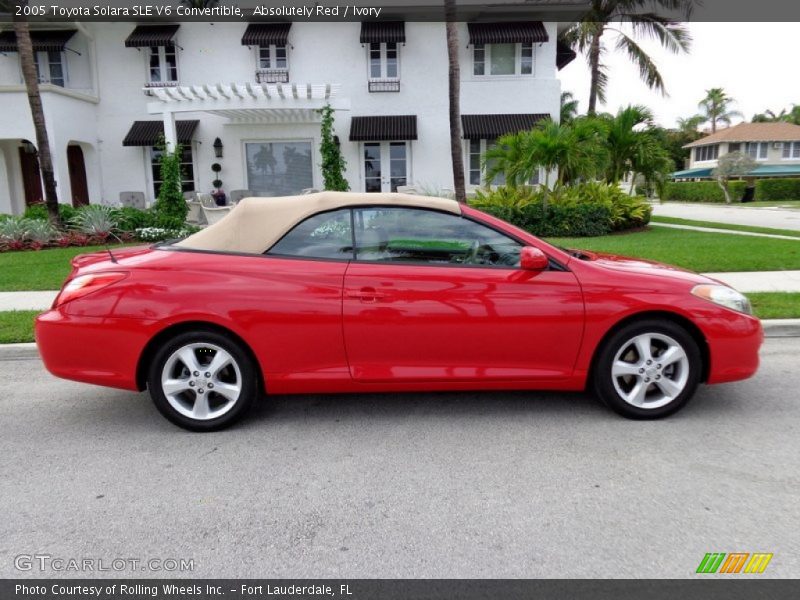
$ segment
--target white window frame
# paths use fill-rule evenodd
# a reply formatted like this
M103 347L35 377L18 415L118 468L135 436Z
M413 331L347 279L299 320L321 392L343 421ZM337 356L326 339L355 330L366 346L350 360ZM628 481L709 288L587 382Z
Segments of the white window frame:
M472 139L465 140L463 153L464 157L464 168L466 181L466 185L474 189L480 187L485 186L485 171L483 167L484 158L489 146L488 142L497 140L481 139L478 140L480 144L479 166L480 175L478 184L472 183L471 176L475 170L471 168L471 160L472 156L471 149L472 142L476 140ZM542 169L539 168L530 184L533 185L539 185L542 181ZM497 175L503 179L497 183L491 182L488 187L494 187L506 184L504 175Z
M366 140L359 143L358 147L359 155L359 190L365 190L366 186L366 173L364 153L366 144L379 144L381 155L382 180L381 183L383 187L384 162L382 153L384 143L388 146L394 142L405 142L406 154L406 185L411 186L414 181L412 173L413 165L412 154L413 140ZM388 162L389 173L391 173L391 158Z
M285 137L274 136L267 138L262 137L252 138L245 138L240 140L241 172L241 178L246 185L246 189L251 189L249 179L247 159L247 144L286 143L309 143L311 147L312 157L312 187L316 189L321 189L322 179L322 175L320 166L321 162L321 156L319 153L319 146L320 142L319 138L309 137Z
M256 47L256 64L258 70L265 70L288 71L290 66L289 59L289 48L288 44L281 45L272 44L268 45L260 45ZM283 48L285 55L285 67L278 67L277 62L278 58L277 54L278 48ZM262 66L262 51L266 50L269 54L268 59L271 65L267 67Z
M56 53L60 56L60 62L62 69L64 85L52 84L50 77L50 68L49 51L34 51L34 60L40 84L50 84L60 87L67 88L69 83L69 75L67 62L65 52L61 51ZM46 60L46 77L43 73L41 60ZM21 62L20 64L20 82L24 84L24 77L22 73Z
M791 142L783 142L783 147L781 151L781 160L790 161L796 160L800 160L800 141L793 141ZM788 156L786 155L788 152Z
M394 45L396 54L397 68L397 76L387 76L388 67L387 52L387 42L373 42L366 44L367 62L367 75L368 81L400 81L401 75L401 54L400 50L401 44L394 42L388 42ZM379 45L380 57L380 75L375 78L372 74L372 55L373 45Z
M153 146L143 146L146 174L146 178L149 194L153 201L157 200L155 193L155 180L152 169L153 163ZM181 183L192 181L195 193L200 191L197 178L198 170L198 155L196 142L192 141L188 146L191 150L192 154L192 169L193 177L191 180L182 178ZM181 165L185 164L182 161Z
M472 50L471 54L472 62L472 68L471 73L473 78L480 79L528 77L535 77L536 73L536 50L537 44L533 43L515 43L515 68L513 74L499 74L495 75L491 74L491 47L496 44L472 44ZM531 56L530 73L522 73L522 53L523 47L530 48ZM484 68L484 74L475 74L475 67L477 62L483 62ZM475 58L476 49L483 49L483 61L476 61Z
M178 48L176 45L168 46L160 45L162 46L148 46L146 49L146 81L148 85L155 86L164 86L177 85L180 79L180 69ZM161 76L161 81L151 81L151 73L150 60L153 54L153 47L158 48L159 68ZM172 80L165 80L164 76L169 74L169 66L166 61L166 48L170 48L175 57L175 63L176 79Z
M719 156L719 144L706 144L708 145L699 146L695 148L695 163L704 162L713 162L718 160ZM701 157L708 150L708 157ZM697 158L698 154L700 154L701 158Z
M769 152L769 146L770 142L746 142L744 152L752 158L757 161L764 161L768 160ZM756 156L753 156L750 152L750 147L756 145ZM762 154L762 149L763 151L763 157Z

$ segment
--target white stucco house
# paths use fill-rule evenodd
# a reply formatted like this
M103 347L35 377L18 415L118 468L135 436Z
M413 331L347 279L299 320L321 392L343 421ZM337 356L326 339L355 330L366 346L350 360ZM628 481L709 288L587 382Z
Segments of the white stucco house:
M353 191L389 191L404 185L441 189L452 188L449 146L447 56L444 22L383 21L364 23L280 23L188 22L176 24L97 23L31 24L59 195L61 202L118 204L122 192L141 192L152 202L160 186L154 146L160 134L184 146L184 191L212 191L213 163L219 163L224 190L250 190L259 195L286 195L321 186L319 108L329 103L335 110L335 130L347 164L346 176ZM495 137L530 126L546 115L558 119L560 86L556 71L575 55L557 45L558 23L534 21L460 23L461 105L466 177L471 187L480 184L480 158ZM0 33L0 213L19 213L42 197L31 117L22 79L13 30Z

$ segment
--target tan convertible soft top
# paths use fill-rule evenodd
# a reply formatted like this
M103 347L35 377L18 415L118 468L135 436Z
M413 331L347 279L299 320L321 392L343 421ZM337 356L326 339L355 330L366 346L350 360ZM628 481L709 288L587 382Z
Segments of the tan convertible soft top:
M404 206L434 209L457 214L461 213L460 205L456 201L443 198L391 193L378 194L372 193L321 192L307 195L280 197L252 197L241 200L224 219L176 243L175 246L200 250L241 252L262 254L278 241L291 229L306 218L317 213L344 207L362 205Z

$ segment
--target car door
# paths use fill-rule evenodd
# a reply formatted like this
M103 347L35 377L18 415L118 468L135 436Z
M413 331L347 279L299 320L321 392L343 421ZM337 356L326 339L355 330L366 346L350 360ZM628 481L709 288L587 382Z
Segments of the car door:
M571 374L581 341L585 309L579 285L571 271L555 268L542 271L526 271L518 268L521 243L487 226L458 215L413 208L383 207L353 210L356 260L349 265L344 278L343 321L345 346L352 377L363 382L394 381L557 380Z

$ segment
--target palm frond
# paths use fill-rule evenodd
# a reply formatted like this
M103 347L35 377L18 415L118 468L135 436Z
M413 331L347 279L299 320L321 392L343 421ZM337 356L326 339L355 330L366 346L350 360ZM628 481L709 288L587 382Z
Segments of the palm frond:
M630 37L621 32L616 45L617 50L625 51L632 62L638 66L640 77L646 84L650 88L660 92L665 97L667 94L663 79L655 63L643 49Z

